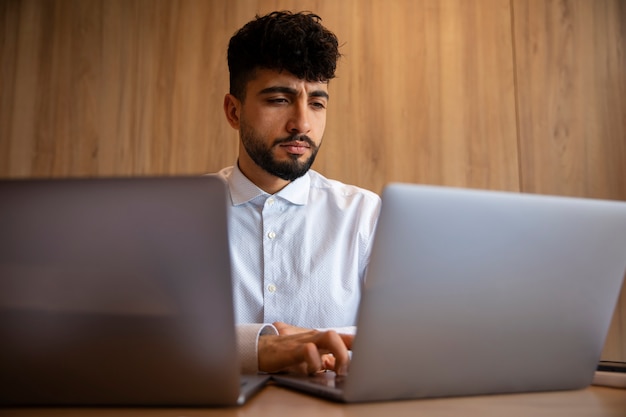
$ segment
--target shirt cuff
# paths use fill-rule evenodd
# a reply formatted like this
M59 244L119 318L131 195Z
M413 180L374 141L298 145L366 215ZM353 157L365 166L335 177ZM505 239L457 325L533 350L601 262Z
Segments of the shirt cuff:
M242 374L255 374L259 372L258 365L258 342L259 336L268 334L273 335L279 335L277 330L272 324L261 324L256 323L252 324L239 324L236 326L237 338L237 346L240 365Z

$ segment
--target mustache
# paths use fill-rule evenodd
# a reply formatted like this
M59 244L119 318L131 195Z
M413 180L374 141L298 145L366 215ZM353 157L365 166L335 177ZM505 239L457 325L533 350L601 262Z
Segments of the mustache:
M306 143L312 148L313 148L317 147L313 140L306 135L298 134L294 135L293 135L283 138L279 138L275 140L273 145L276 146L281 144L286 143L297 141L301 141Z

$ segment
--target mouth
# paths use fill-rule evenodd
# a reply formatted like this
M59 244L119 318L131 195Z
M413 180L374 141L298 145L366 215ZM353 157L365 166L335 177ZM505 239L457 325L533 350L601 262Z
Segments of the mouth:
M301 155L306 153L311 146L307 142L301 141L291 141L289 142L282 143L278 146L282 148L288 153L296 155Z

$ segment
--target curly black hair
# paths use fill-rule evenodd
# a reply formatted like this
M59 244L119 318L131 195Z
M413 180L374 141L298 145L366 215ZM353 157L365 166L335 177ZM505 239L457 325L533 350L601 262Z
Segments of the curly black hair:
M288 11L276 11L263 16L256 15L256 18L245 25L230 39L227 56L230 75L230 93L240 100L244 100L246 85L254 76L258 68L289 72L301 79L312 82L325 82L335 77L336 64L340 56L337 37L320 23L322 19L315 14L308 12L293 13Z

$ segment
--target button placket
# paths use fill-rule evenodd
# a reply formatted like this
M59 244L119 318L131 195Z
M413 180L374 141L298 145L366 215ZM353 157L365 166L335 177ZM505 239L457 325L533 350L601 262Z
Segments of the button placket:
M278 235L276 228L278 224L280 210L278 202L275 198L270 196L266 200L263 209L263 231L265 236L263 245L264 267L264 291L266 299L265 306L265 313L266 317L275 315L274 302L269 300L274 298L278 289L276 283L276 272L272 261L276 248L274 242Z

